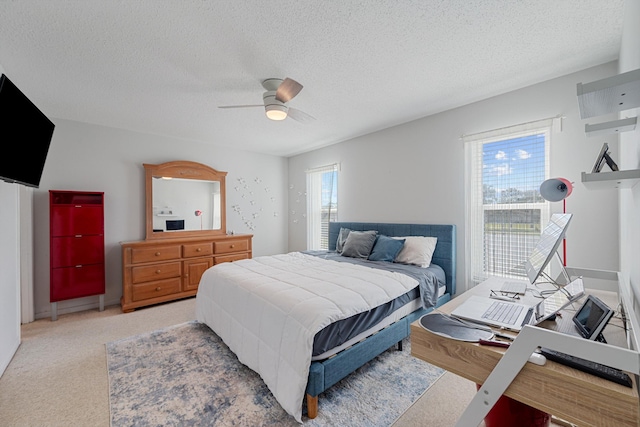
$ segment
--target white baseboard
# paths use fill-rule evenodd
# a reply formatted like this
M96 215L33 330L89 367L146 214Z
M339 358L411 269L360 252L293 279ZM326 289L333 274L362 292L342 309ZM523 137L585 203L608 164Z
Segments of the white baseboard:
M59 315L95 309L99 309L99 297L97 296L86 297L58 302L57 313ZM50 304L47 310L35 314L36 319L50 318L52 314ZM104 305L106 307L114 305L120 305L120 299L112 300L105 300Z

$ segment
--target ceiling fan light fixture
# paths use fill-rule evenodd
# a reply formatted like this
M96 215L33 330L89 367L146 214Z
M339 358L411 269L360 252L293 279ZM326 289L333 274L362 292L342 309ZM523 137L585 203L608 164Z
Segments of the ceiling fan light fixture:
M286 119L288 114L287 113L288 108L283 105L272 104L265 106L265 112L267 117L271 120L278 121Z
M281 79L271 78L263 81L262 84L266 90L263 94L263 103L267 118L274 121L282 121L289 117L294 120L300 122L308 122L316 119L315 118L297 109L288 107L288 102L296 96L304 86L294 80L289 78ZM217 107L226 109L231 108L245 108L262 107L262 105L229 105Z

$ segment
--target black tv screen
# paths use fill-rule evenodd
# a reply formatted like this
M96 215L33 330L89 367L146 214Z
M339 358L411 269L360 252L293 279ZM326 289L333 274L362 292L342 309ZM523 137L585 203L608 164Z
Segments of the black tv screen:
M6 182L17 183L28 186L38 188L54 129L54 125L3 73L0 79L0 133L4 152L0 157L0 178Z

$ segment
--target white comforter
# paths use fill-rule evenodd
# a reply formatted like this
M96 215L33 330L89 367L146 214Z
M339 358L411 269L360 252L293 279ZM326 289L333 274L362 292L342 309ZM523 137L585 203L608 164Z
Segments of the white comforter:
M314 335L329 324L388 302L417 286L417 281L406 275L355 265L327 260L297 252L287 254L258 257L252 259L220 264L206 271L202 277L196 299L196 318L207 325L218 334L243 363L259 374L283 408L299 422L308 378Z

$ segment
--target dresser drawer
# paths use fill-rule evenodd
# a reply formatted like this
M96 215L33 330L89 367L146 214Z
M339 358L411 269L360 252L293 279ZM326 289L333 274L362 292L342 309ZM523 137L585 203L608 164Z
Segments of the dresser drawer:
M213 244L210 242L201 242L203 243L186 244L182 246L183 252L183 257L195 257L211 255L213 254Z
M132 267L132 281L134 284L176 277L181 277L181 262L164 263L145 266Z
M143 284L137 284L132 286L132 301L139 301L174 294L180 292L181 280L180 278L172 278L174 279L161 280Z
M229 255L221 256L216 256L214 259L214 264L218 264L226 262L231 262L240 260L247 259L249 258L248 253L240 253L238 254Z
M50 231L52 236L71 236L79 234L85 235L94 234L104 234L103 208L102 205L97 206L73 205L64 205L66 206L52 205L50 215Z
M214 254L222 254L235 252L246 251L248 250L248 240L232 240L226 241L214 242Z
M77 267L73 267L55 268L51 269L50 303L68 299L100 294L105 294L105 275L104 264L96 264L94 265L85 265Z
M91 236L65 237L51 237L50 242L50 256L51 268L66 267L90 264L100 264L104 262L104 239L102 235L95 235Z
M168 260L177 259L181 259L181 245L174 245L170 246L157 246L149 248L131 248L131 262L135 264L148 262Z

